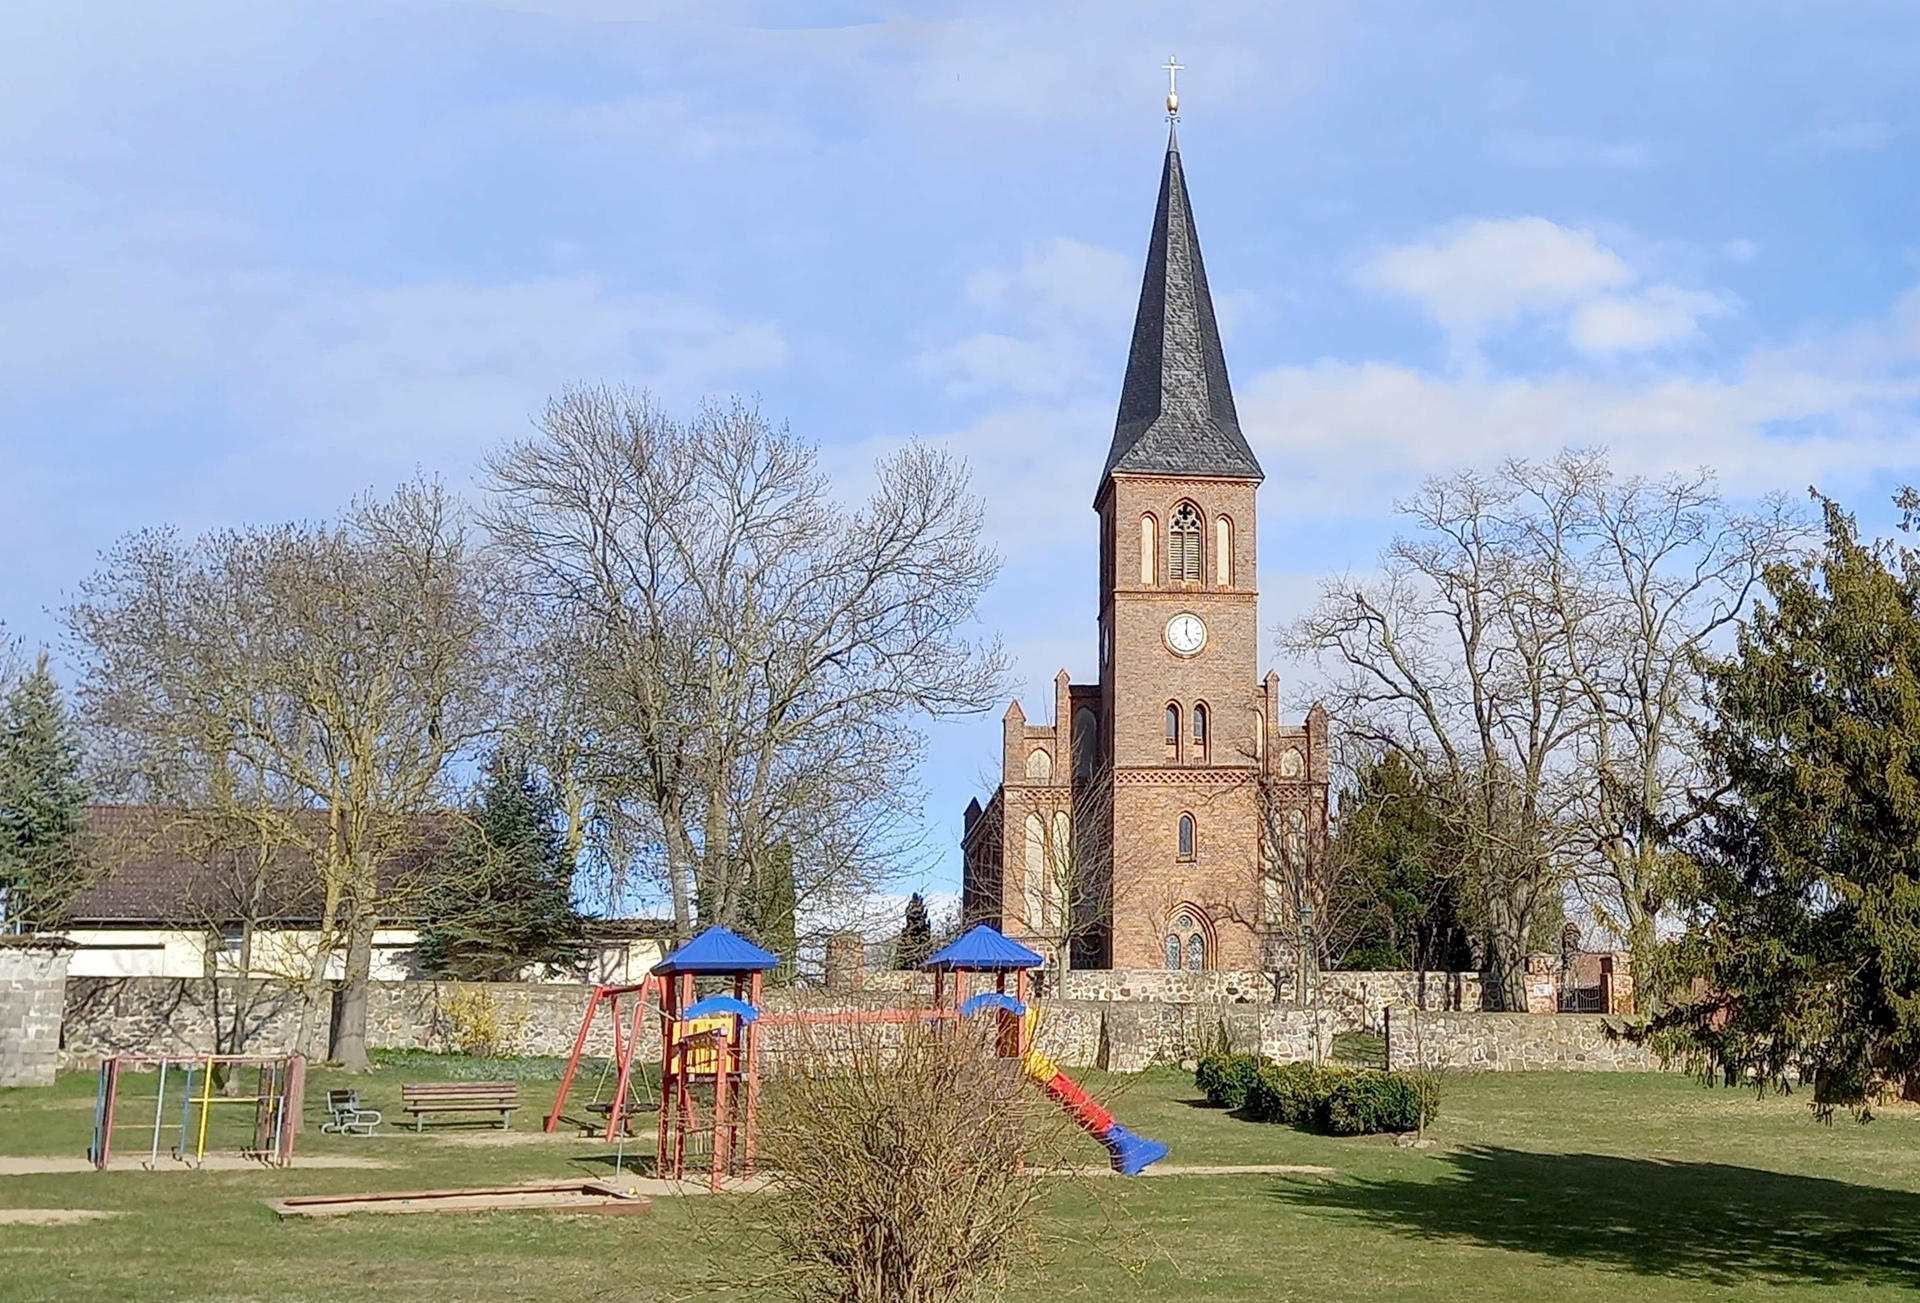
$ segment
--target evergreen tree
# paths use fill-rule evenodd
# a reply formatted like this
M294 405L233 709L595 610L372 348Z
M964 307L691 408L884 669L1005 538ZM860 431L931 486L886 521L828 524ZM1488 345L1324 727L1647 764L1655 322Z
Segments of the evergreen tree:
M919 892L911 894L906 904L902 930L898 940L895 966L899 969L914 969L931 954L935 948L932 924L924 899Z
M769 982L780 983L791 981L795 968L797 952L797 903L791 844L783 843L774 847L765 857L756 874L753 889L745 903L742 920L752 939L781 958L782 965L767 975Z
M81 775L82 748L78 732L42 651L32 670L9 691L0 712L0 893L0 926L16 931L57 927L65 920L67 908L92 878L92 863L86 829L87 786Z
M1656 1046L1685 1055L1695 1069L1735 1080L1786 1084L1791 1076L1812 1081L1816 1108L1865 1107L1884 1091L1912 1091L1920 1082L1920 553L1886 544L1861 544L1852 518L1823 499L1827 540L1820 556L1768 567L1769 598L1740 629L1735 654L1708 667L1713 713L1708 745L1729 790L1699 844L1686 933L1660 993L1691 992L1656 1012L1650 1027Z
M1458 971L1473 967L1472 949L1460 906L1456 877L1460 857L1457 837L1431 789L1430 780L1396 751L1360 768L1353 786L1341 794L1338 829L1331 849L1339 867L1328 912L1345 922L1350 939L1340 966L1351 969L1424 969Z
M555 798L523 761L501 749L492 756L480 789L448 851L438 879L427 895L417 957L430 974L468 980L510 980L533 964L560 970L577 968L584 955L584 928L571 898L572 864L567 857Z

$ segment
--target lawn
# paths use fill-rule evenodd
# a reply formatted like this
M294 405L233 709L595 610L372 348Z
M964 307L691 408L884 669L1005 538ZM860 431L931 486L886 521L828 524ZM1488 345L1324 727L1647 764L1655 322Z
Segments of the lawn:
M1060 1184L1051 1202L1056 1256L1041 1276L1016 1282L1013 1298L1223 1300L1528 1299L1869 1298L1920 1286L1920 1114L1892 1111L1866 1126L1813 1121L1800 1098L1760 1098L1661 1075L1468 1075L1451 1080L1431 1149L1400 1149L1384 1138L1336 1139L1243 1121L1200 1106L1185 1075L1157 1070L1132 1079L1086 1074L1130 1127L1170 1142L1169 1164L1296 1164L1332 1168L1332 1174L1233 1174ZM591 1138L539 1136L538 1119L555 1083L530 1078L509 1139L469 1125L386 1132L368 1141L303 1134L300 1153L378 1159L386 1168L148 1174L134 1164L105 1173L0 1177L0 1207L121 1209L123 1216L77 1225L0 1225L0 1299L192 1300L650 1300L757 1297L716 1284L750 1275L755 1265L730 1263L725 1207L705 1199L659 1199L652 1217L603 1218L526 1213L276 1221L259 1200L277 1194L457 1185L609 1173L604 1146ZM0 1155L79 1155L88 1139L93 1080L75 1073L51 1089L0 1091ZM473 1070L459 1061L418 1058L354 1080L371 1103L395 1107L401 1082ZM313 1101L342 1078L320 1070L309 1087Z

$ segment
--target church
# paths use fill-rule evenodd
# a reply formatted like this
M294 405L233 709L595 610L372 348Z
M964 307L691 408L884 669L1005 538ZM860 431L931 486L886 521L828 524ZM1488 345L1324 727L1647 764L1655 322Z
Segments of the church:
M1325 841L1329 768L1327 715L1317 704L1297 726L1282 723L1278 674L1260 676L1256 502L1264 474L1239 425L1175 134L1171 131L1112 442L1092 503L1098 530L1098 683L1074 684L1064 669L1056 677L1049 721L1030 722L1017 700L1005 713L1000 784L984 806L976 799L965 812L963 912L1075 968L1292 969L1301 918L1312 919L1304 869Z

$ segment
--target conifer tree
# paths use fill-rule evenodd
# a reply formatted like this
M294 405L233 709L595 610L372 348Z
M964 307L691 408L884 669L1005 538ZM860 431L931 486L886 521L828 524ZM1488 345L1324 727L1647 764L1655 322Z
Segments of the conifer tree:
M1779 1084L1811 1080L1816 1109L1865 1108L1884 1092L1911 1093L1920 1085L1920 551L1859 541L1853 519L1824 498L1825 551L1805 562L1774 564L1765 573L1769 598L1740 629L1735 654L1708 667L1714 713L1709 744L1729 791L1698 847L1697 877L1688 902L1692 925L1678 946L1672 987L1693 978L1691 991L1651 1020L1654 1043L1727 1080Z
M754 884L742 920L753 940L781 958L782 965L767 975L768 980L778 984L792 980L798 947L797 924L797 905L792 844L783 843L771 848L756 872Z
M53 928L62 923L73 900L91 879L92 867L86 831L86 807L90 794L81 774L82 752L80 737L43 651L30 671L8 693L0 710L0 893L0 922L10 931Z
M933 929L925 901L920 893L913 892L906 903L902 931L899 938L896 955L896 967L900 969L914 969L933 952Z
M568 861L555 798L522 761L502 749L492 756L479 792L450 848L439 880L426 896L418 958L428 973L467 980L511 980L529 966L542 965L559 971L577 967L583 955L584 928L571 900L572 864Z
M1330 850L1340 868L1334 876L1327 911L1336 936L1345 942L1342 968L1462 970L1472 967L1472 952L1458 884L1463 856L1454 829L1432 788L1432 779L1397 751L1382 758L1359 766L1353 786L1341 794L1338 828Z

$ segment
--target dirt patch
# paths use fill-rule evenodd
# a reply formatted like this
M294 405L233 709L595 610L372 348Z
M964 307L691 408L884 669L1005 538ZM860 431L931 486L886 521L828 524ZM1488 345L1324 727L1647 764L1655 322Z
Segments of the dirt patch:
M85 1156L46 1156L36 1157L0 1156L0 1176L46 1175L93 1171L93 1164ZM276 1171L260 1163L234 1155L209 1155L199 1169L163 1156L153 1172L222 1171ZM316 1155L310 1157L296 1156L294 1168L356 1168L375 1169L391 1167L392 1163L384 1160L348 1155ZM142 1171L148 1153L141 1151L137 1153L116 1153L109 1171Z
M23 1225L52 1225L78 1223L109 1218L121 1215L118 1211L83 1209L0 1208L0 1224Z

